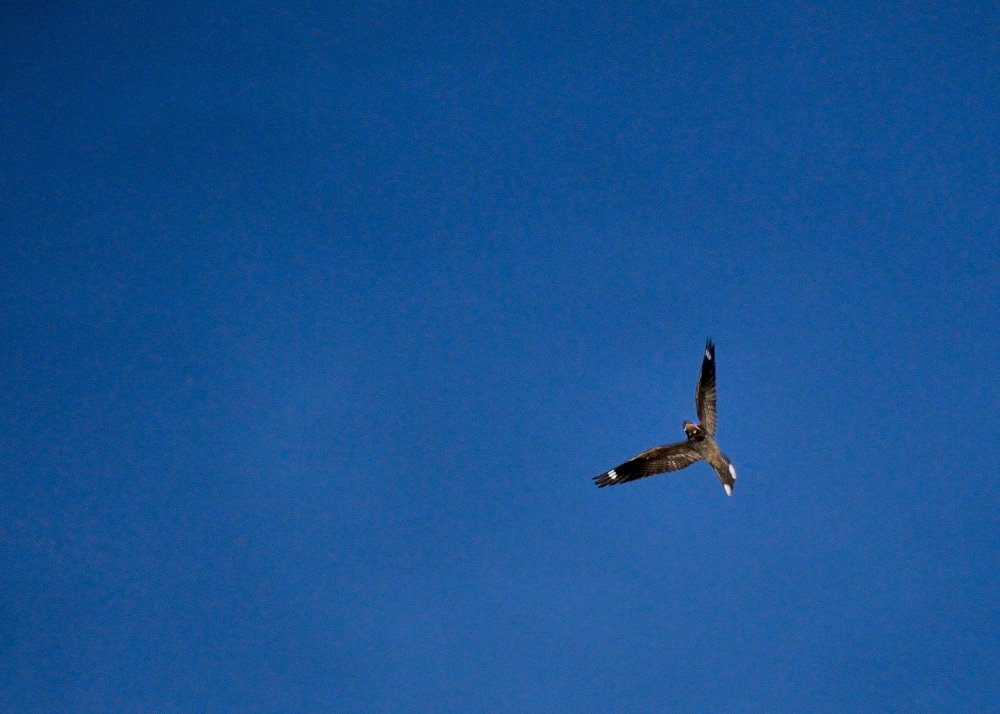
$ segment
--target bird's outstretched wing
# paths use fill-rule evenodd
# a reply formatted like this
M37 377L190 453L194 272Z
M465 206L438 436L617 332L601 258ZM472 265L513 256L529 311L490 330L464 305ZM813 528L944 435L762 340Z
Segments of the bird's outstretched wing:
M717 417L716 412L716 377L715 354L714 346L711 340L707 340L696 392L696 408L700 425L709 435L714 436L716 432Z
M594 477L595 484L600 487L626 482L661 473L674 471L682 469L696 462L701 458L696 449L689 442L682 442L653 448L606 472Z

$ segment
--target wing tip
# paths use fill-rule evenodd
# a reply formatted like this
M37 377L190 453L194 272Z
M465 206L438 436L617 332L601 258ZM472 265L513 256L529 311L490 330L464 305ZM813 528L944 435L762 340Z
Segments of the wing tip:
M592 478L597 487L602 488L619 482L619 475L615 469L612 469Z

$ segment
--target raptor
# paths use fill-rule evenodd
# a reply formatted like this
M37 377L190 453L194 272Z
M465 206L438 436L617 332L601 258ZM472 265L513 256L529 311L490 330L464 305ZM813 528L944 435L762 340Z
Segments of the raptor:
M685 441L653 448L593 478L595 484L600 487L631 481L661 473L677 471L703 460L713 468L728 496L732 495L736 477L736 469L719 448L715 439L717 421L716 366L714 345L709 338L706 344L695 396L696 408L699 424L684 420L683 427L687 437Z

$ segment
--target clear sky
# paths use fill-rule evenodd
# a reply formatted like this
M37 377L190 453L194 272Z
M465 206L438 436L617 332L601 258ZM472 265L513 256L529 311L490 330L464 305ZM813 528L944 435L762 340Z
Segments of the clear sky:
M24 712L239 712L980 711L1000 708L1000 379L1000 8L994 3L532 3L5 3L0 28L0 457L0 710ZM602 490L590 478L649 447L682 439L706 337L717 343L720 443L740 473L731 499L707 465Z

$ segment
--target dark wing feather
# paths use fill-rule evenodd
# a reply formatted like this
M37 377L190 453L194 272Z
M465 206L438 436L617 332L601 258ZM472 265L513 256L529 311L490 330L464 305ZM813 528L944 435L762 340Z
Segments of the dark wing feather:
M698 461L701 457L695 448L687 441L674 444L656 447L637 456L611 470L594 477L595 484L600 487L626 482L661 473L674 471L682 469Z
M714 346L711 340L707 340L696 393L696 409L701 427L711 436L715 436L717 419L716 412L716 377L715 354Z

